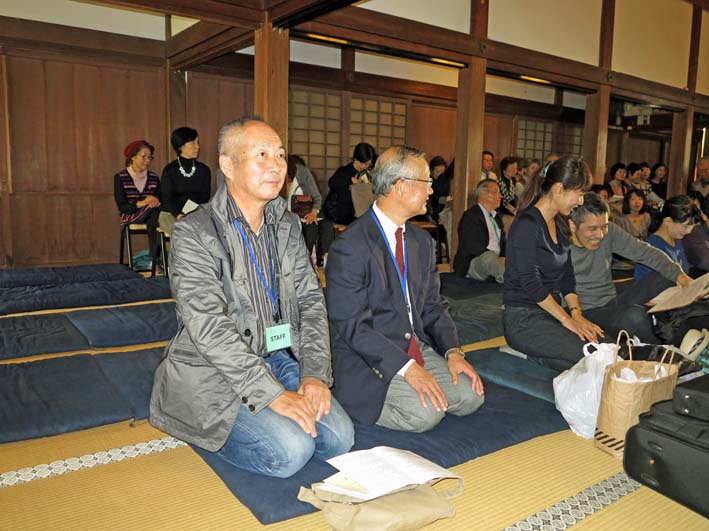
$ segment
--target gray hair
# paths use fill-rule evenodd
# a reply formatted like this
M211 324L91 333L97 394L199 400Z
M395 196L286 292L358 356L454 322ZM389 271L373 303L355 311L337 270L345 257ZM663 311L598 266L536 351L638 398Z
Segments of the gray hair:
M229 122L220 129L218 136L218 155L232 156L227 151L232 143L228 141L228 136L232 134L238 134L241 128L249 122L257 122L266 123L260 116L252 115L248 115Z
M583 203L574 208L570 214L570 218L577 227L580 227L585 218L586 214L597 216L605 214L609 214L609 206L597 192L586 192L583 196Z
M483 191L488 190L494 183L499 189L499 184L495 179L485 178L480 181L477 186L475 192L475 197L476 201L479 201L480 196Z
M425 159L426 154L418 149L407 146L392 146L379 156L372 174L372 182L373 192L376 198L386 196L391 190L394 184L400 180L415 178L415 174L414 170L407 162L410 157L417 159Z

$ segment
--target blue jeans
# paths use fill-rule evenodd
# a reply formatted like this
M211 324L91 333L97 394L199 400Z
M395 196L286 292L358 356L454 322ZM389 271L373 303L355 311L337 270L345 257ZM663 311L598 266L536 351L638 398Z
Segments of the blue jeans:
M217 453L234 465L245 470L262 475L286 478L298 472L314 455L321 460L326 460L349 451L354 442L354 428L348 415L336 400L332 397L330 413L322 417L316 426L318 435L315 439L306 433L296 422L273 411L268 406L255 415L242 404L231 432L224 446ZM273 374L288 391L297 391L300 383L299 367L298 362L285 351L279 351L264 360Z

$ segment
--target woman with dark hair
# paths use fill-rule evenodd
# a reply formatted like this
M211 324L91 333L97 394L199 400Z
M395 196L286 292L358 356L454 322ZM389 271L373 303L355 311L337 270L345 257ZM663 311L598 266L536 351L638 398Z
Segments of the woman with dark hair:
M311 255L316 242L320 242L315 265L320 262L326 265L329 248L334 238L334 229L331 221L318 217L322 204L322 197L315 178L303 158L295 154L290 154L288 158L287 175L287 206L288 210L298 215L301 221L304 240L309 255Z
M574 273L570 253L570 232L567 220L568 215L583 199L583 192L591 180L587 165L579 157L562 157L552 163L546 165L542 173L529 183L521 200L518 212L507 239L503 297L504 305L503 321L505 337L509 345L543 364L560 371L570 367L583 357L583 345L589 341L596 341L603 336L603 330L583 317L576 292ZM568 308L568 312L561 306L563 298Z
M687 195L672 197L664 205L658 222L656 221L653 233L647 239L647 243L661 250L682 267L683 271L688 272L690 268L681 240L693 230L694 226L702 221L701 211ZM635 269L635 279L639 280L652 271L646 266L639 264Z
M171 234L175 222L185 216L188 212L183 211L188 200L200 205L209 202L211 190L211 173L209 168L204 164L196 160L200 150L198 134L196 130L188 127L180 127L173 131L171 137L171 144L177 155L176 159L164 167L161 178L162 192L162 207L159 219L159 225L167 234Z
M629 188L626 179L627 170L625 165L619 162L612 166L609 171L609 180L608 184L611 188L614 196L623 197L625 196Z
M154 157L155 148L145 140L135 140L126 146L123 153L125 158L125 168L114 175L114 197L120 216L122 226L130 224L145 223L147 228L150 258L155 260L158 248L156 231L161 202L161 192L160 181L157 175L148 169Z
M657 196L664 200L667 194L667 166L663 163L656 163L651 169L649 181L653 191Z
M509 216L514 216L516 212L515 201L515 184L517 180L518 166L518 158L509 156L503 158L500 163L500 167L501 173L498 182L502 196L501 209L502 213Z
M323 214L334 223L347 225L355 219L355 211L350 191L350 185L360 182L369 182L368 171L375 164L377 155L374 147L367 143L359 143L354 147L352 161L348 164L337 169L328 181L329 193L323 205Z
M651 222L651 216L648 211L647 201L644 192L639 189L631 189L625 196L623 200L622 215L615 218L613 221L631 235L641 240L647 239L649 229Z

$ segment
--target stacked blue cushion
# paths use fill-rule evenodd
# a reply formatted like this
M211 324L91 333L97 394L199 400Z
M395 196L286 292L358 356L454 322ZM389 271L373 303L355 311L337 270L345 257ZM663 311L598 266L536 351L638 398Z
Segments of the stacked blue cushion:
M86 354L21 363L0 365L0 443L50 436L126 420L131 418L142 419L147 417L154 371L159 361L163 349L158 348L94 356Z
M47 285L55 285L86 282L140 278L140 274L130 269L124 265L112 263L113 264L103 264L63 267L35 268L0 270L0 288Z
M74 308L85 306L95 306L114 305L142 301L172 298L168 280L164 277L134 278L109 281L105 280L47 286L27 286L0 288L0 315L51 309Z
M34 355L85 350L89 349L89 344L86 338L69 320L64 314L41 314L35 315L12 317L0 319L0 359L8 359L25 357Z
M74 311L66 313L67 318L86 338L92 348L102 348L141 344L169 340L177 334L177 322L174 302L168 302L100 309Z

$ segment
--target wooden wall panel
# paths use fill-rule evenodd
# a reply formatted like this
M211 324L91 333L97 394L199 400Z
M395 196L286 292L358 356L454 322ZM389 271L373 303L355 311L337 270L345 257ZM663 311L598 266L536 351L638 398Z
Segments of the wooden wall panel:
M119 220L113 197L113 175L124 166L123 148L131 140L144 138L157 147L152 169L158 173L174 155L165 152L166 118L164 68L118 64L107 58L105 63L57 54L52 56L7 56L9 141L12 166L13 193L8 196L12 214L10 223L12 250L0 249L0 254L11 254L11 259L0 260L0 265L13 267L117 261L118 257Z
M212 192L216 191L216 171L218 167L218 155L217 144L218 132L223 125L230 121L253 113L253 87L252 83L227 77L200 73L190 73L188 77L187 94L187 126L194 128L198 131L200 140L200 160L209 166L212 172Z
M407 143L426 152L429 160L434 156L438 155L443 156L449 163L453 157L455 150L456 113L455 108L417 103L409 104L407 123Z
M47 122L46 93L44 61L21 57L7 57L8 77L8 109L10 129L9 141L11 146L13 191L17 193L27 191L45 191L47 187L47 162L46 139Z
M503 157L513 154L514 140L514 117L506 115L486 114L485 116L483 138L483 149L493 152L495 159L495 172L499 174L499 162Z

